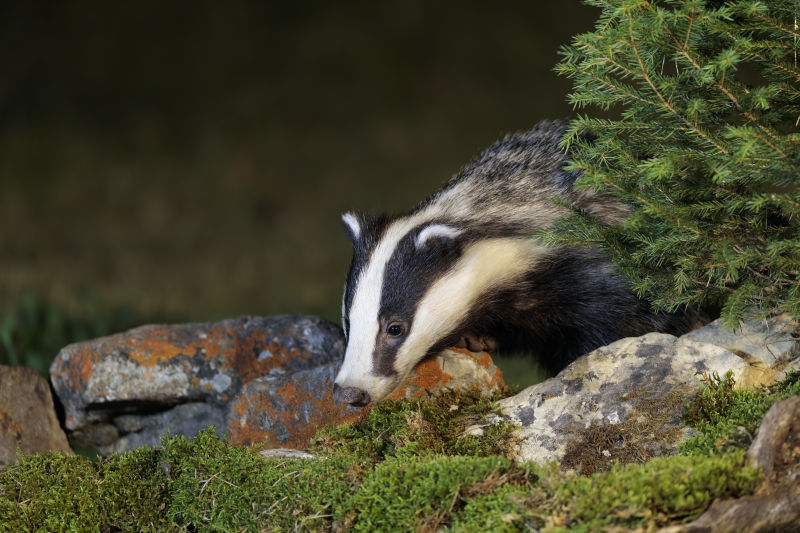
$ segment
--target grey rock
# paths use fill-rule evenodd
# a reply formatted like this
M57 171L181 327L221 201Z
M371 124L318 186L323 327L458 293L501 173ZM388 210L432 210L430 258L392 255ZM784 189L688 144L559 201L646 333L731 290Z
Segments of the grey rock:
M679 420L684 402L696 394L703 374L733 372L738 384L743 387L771 383L783 378L785 369L797 364L797 341L792 336L797 330L796 324L780 321L762 326L746 323L739 334L721 333L717 322L679 338L667 334L653 333L636 338L626 338L596 350L578 359L556 376L499 402L505 417L520 427L517 433L521 440L515 451L516 458L544 463L555 460L567 467L582 467L585 474L603 468L615 461L645 460L651 457L674 453L678 444L693 434ZM772 365L762 363L768 352ZM781 353L769 351L773 345L779 347Z
M739 330L733 331L724 326L721 319L717 319L706 326L685 334L681 338L717 345L737 354L744 358L750 358L751 362L757 362L769 367L778 365L783 362L790 361L800 356L800 339L798 333L798 324L785 314L770 319L746 321L741 323Z
M181 435L190 438L209 426L214 426L217 437L224 438L225 420L223 408L212 404L199 402L193 402L179 405L162 413L139 416L125 415L126 421L114 420L115 426L119 431L123 428L135 430L127 433L120 433L117 439L106 445L99 446L98 450L104 455L109 455L113 453L122 453L143 446L158 446L164 434Z

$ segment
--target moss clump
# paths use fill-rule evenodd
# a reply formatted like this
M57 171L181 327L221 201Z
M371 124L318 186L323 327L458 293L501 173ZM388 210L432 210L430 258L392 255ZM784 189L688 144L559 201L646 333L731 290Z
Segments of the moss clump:
M709 458L677 456L654 459L646 464L617 466L608 472L591 478L577 477L568 480L556 489L553 498L555 504L549 522L557 531L568 527L572 531L596 531L612 525L637 528L646 526L650 528L693 519L701 513L717 498L737 497L753 491L761 480L759 469L744 466L744 451L737 451Z
M318 433L312 444L317 451L355 454L376 463L388 457L406 457L430 454L480 456L504 455L508 450L514 426L503 422L485 426L481 435L468 435L464 433L468 427L483 422L487 416L496 412L495 401L508 395L508 391L491 397L483 396L477 389L458 392L447 392L431 399L388 400L376 405L360 423L326 428Z
M729 371L723 378L716 373L704 376L704 383L695 399L687 406L683 421L698 430L701 434L683 443L680 448L682 453L693 455L706 455L748 447L765 413L774 403L794 395L800 395L800 371L789 372L784 380L771 386L752 389L736 389L733 373Z
M453 510L460 504L459 495L490 477L507 473L512 463L503 457L485 457L439 456L390 458L380 464L365 478L363 483L348 504L345 514L348 519L345 525L355 531L417 531L424 529L435 531L450 522Z

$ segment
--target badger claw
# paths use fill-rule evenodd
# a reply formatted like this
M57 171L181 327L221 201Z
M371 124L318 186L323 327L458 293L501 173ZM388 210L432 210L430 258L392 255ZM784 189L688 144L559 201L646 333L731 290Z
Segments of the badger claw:
M458 348L463 348L473 352L496 351L498 347L497 341L491 337L485 335L469 333L464 333L459 338L455 345Z

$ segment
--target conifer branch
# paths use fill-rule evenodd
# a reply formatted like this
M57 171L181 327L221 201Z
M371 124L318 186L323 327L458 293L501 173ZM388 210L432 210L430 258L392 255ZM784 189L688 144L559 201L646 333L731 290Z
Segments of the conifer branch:
M607 191L633 206L633 213L622 226L604 227L587 215L568 218L554 228L547 238L568 243L601 242L635 291L663 310L709 303L722 307L727 323L734 324L746 313L789 312L800 319L800 174L797 163L800 156L800 72L795 57L798 33L796 21L797 0L735 0L717 8L696 0L642 1L620 0L585 0L603 10L595 32L580 36L563 52L565 59L556 69L573 80L572 102L581 108L622 106L622 119L614 120L580 116L571 123L570 136L579 131L593 131L595 142L575 142L570 148L572 170L584 172L580 183L599 191ZM742 77L740 63L758 71ZM675 69L664 69L667 58L675 58Z
M682 115L666 100L650 78L641 58L633 33L632 25L629 25L630 44L635 55L640 68L638 73L651 88L661 102L663 106L669 110L674 116L680 120L690 129L702 137L725 155L730 155L728 151L699 128L692 125L690 121Z

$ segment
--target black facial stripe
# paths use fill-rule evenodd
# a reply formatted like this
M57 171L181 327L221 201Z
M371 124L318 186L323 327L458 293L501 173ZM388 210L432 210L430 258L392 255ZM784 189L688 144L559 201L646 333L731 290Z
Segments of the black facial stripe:
M459 260L464 242L470 239L464 235L454 239L432 237L421 249L417 249L416 240L420 232L433 222L428 222L413 229L399 242L386 266L381 294L380 308L378 320L381 326L377 335L373 360L373 370L376 375L390 376L395 374L394 363L397 352L403 343L401 338L397 341L386 341L383 327L396 320L403 322L406 328L406 334L410 330L418 304L432 284L449 270Z

